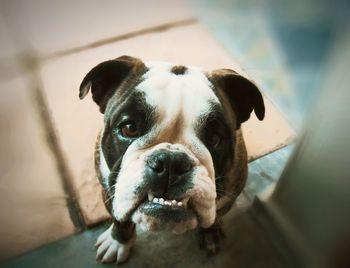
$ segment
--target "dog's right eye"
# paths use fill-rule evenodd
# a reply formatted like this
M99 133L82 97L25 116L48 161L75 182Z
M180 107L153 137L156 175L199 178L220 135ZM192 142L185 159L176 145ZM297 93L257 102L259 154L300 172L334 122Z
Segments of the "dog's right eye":
M120 126L121 134L122 136L128 138L134 138L140 136L140 133L138 129L137 124L133 121L128 121L124 123Z

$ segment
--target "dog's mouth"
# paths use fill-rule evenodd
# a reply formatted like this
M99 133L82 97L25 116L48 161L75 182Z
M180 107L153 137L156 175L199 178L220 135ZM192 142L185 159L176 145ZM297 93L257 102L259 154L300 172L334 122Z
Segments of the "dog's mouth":
M140 203L133 215L135 220L139 223L144 224L145 228L143 229L154 230L172 229L174 232L181 233L187 229L193 229L197 223L196 215L189 202L191 197L185 197L178 200L172 199L173 200L166 199L163 197L155 197L153 194L149 193Z
M149 216L156 217L164 221L181 221L186 220L193 217L194 213L188 206L189 197L185 197L179 201L174 199L172 200L168 200L161 197L155 197L151 194L148 194L148 199L139 206L140 211L145 214Z
M189 196L182 198L178 200L172 199L174 200L169 200L162 197L155 197L152 193L148 193L145 201L149 203L156 204L158 204L164 207L177 208L181 208L186 209L188 204L189 198Z

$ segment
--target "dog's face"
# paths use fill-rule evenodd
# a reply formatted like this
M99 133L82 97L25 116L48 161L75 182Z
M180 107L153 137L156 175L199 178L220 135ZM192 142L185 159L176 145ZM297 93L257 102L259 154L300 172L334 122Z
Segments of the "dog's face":
M105 116L105 127L101 136L100 169L104 178L102 183L110 199L112 216L121 222L131 220L147 230L170 229L178 234L197 226L208 227L213 224L216 214L217 190L216 181L230 173L233 166L236 140L235 134L241 123L247 120L253 109L260 120L264 117L264 107L261 94L251 82L232 71L223 69L207 74L198 69L164 63L152 63L146 64L135 58L124 56L114 60L102 63L90 71L84 79L80 88L80 97L83 98L91 88L93 98Z

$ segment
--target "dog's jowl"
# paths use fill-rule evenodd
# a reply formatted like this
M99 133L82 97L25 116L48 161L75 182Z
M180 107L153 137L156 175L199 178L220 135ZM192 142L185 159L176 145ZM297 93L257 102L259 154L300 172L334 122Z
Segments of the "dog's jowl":
M260 121L264 118L265 110L262 95L254 84L231 69L222 69L206 72L196 68L161 62L144 63L139 59L128 56L123 56L113 60L103 62L92 69L84 78L80 87L80 98L84 98L91 89L93 99L104 116L104 126L97 140L95 156L96 170L103 189L103 195L106 207L113 220L113 224L97 239L97 259L103 262L125 261L136 238L135 225L139 225L145 231L167 230L179 234L192 229L199 228L198 234L205 237L205 246L212 253L216 252L220 228L221 217L228 211L243 188L247 177L247 155L240 128L241 124L248 119L253 110Z

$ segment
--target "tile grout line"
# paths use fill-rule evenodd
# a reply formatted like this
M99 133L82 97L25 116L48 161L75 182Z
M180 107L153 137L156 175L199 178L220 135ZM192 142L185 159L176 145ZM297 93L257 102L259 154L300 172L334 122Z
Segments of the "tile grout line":
M55 131L53 122L51 118L47 101L42 86L40 74L38 72L38 61L31 55L26 55L26 57L20 59L23 66L29 75L29 88L32 101L34 105L43 129L46 141L47 144L55 160L57 169L61 179L61 184L65 193L65 197L70 217L75 227L78 232L86 229L86 225L78 199L73 183L72 176L67 164L57 135Z
M189 18L187 19L181 20L173 22L166 23L155 26L145 28L116 36L99 40L83 45L78 46L71 48L60 50L47 55L40 58L40 61L44 61L43 62L65 56L81 52L86 50L95 48L112 43L129 39L143 35L154 33L163 32L175 28L182 27L195 24L199 21L195 18Z
M182 27L192 25L198 23L198 20L195 18L189 18L183 20L162 24L130 32L120 35L104 39L99 40L91 43L57 51L50 54L39 56L37 60L41 64L51 60L77 53L87 50L110 44L112 43L129 39L147 34L163 32L175 28ZM13 64L11 59L0 59L0 81L4 81L12 79L22 74L24 70L15 64ZM20 56L24 54L29 51L22 51Z
M255 156L251 156L253 157L248 158L248 164L253 163L253 162L262 158L273 153L283 149L286 147L291 145L297 142L298 141L298 137L295 135L287 139L282 143L278 144L273 148L269 151L257 157Z

